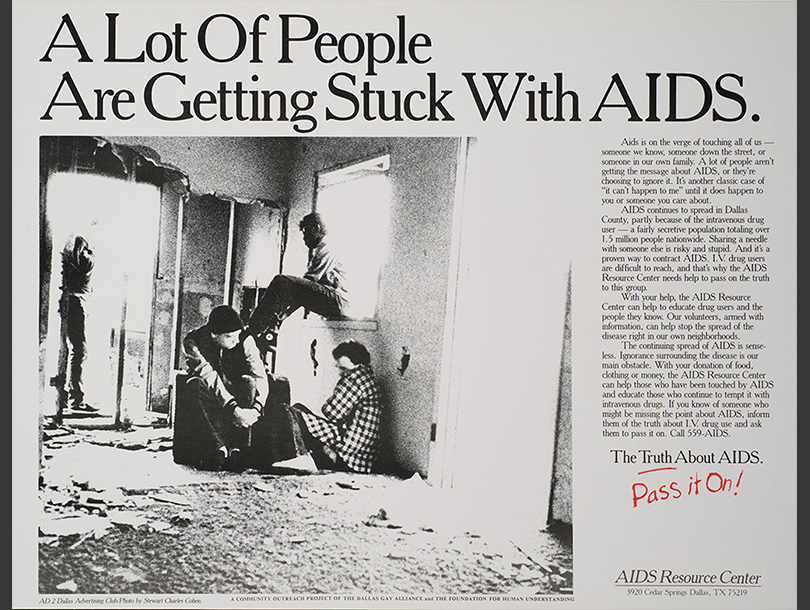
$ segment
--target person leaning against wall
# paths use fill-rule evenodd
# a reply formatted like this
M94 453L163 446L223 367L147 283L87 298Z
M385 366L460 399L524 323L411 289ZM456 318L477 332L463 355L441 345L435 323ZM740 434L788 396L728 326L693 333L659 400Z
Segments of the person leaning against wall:
M370 473L378 470L380 458L380 428L383 409L380 391L371 365L369 352L363 344L355 341L346 341L338 345L332 352L340 377L331 395L322 406L319 414L300 403L293 404L292 408L300 423L305 444L318 468L339 470L363 473Z

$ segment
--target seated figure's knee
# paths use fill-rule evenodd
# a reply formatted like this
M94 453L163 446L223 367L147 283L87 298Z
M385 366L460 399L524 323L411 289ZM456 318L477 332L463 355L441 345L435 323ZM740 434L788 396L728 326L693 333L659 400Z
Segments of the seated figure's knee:
M243 375L234 385L232 389L232 393L239 406L243 408L251 408L253 407L258 395L256 379L248 375Z
M268 286L268 291L275 290L281 290L285 289L293 283L288 275L278 274L273 278Z
M210 394L210 392L203 379L197 376L189 376L185 382L185 390L189 397L198 402L205 400Z
M205 390L205 384L203 380L199 377L195 376L189 376L185 381L185 387L189 390L194 391Z

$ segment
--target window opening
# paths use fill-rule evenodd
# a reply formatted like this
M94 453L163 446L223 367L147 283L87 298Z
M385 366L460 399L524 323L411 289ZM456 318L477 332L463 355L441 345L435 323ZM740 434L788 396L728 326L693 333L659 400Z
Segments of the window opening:
M317 183L315 209L323 218L327 228L329 245L344 264L351 293L350 318L374 318L376 310L380 276L388 251L389 224L391 201L391 189L388 174L390 158L388 154L319 172L317 176Z

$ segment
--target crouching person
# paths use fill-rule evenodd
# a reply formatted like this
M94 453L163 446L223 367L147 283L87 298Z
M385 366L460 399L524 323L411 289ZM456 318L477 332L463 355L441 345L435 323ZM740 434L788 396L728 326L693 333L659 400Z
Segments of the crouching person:
M259 418L268 395L268 381L260 354L253 337L243 332L243 325L236 311L225 304L212 309L206 324L188 334L184 339L183 346L189 377L186 383L186 391L192 408L197 410L204 424L204 429L210 449L204 453L200 465L205 468L217 468L224 467L235 470L243 468L250 441L250 428Z
M368 351L361 343L349 341L340 344L333 350L332 355L340 372L340 377L331 395L321 408L322 414L316 414L300 403L293 405L293 409L301 423L304 439L318 467L364 473L374 472L378 464L380 449L380 427L382 407L379 390L373 374Z

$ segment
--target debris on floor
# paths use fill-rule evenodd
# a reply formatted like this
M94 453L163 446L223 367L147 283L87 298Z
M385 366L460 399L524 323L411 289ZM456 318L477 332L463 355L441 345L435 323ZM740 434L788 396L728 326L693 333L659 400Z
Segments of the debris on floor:
M202 472L172 463L170 430L163 428L134 428L130 431L77 429L57 427L45 431L40 486L42 514L40 521L39 576L40 593L195 593L360 593L432 595L446 593L507 594L525 596L572 593L571 541L538 527L532 540L496 539L470 525L469 508L457 507L417 475L405 480L392 476L329 472L279 474Z

